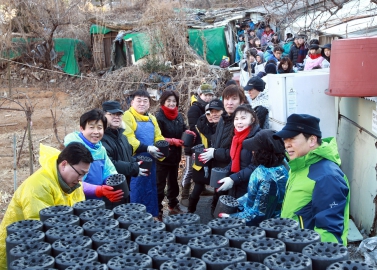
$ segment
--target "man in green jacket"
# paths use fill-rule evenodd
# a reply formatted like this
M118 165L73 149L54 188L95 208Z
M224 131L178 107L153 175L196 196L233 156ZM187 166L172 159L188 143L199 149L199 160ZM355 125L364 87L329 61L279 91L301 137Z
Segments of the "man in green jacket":
M348 180L346 176L339 167L341 162L337 148L336 140L333 137L321 139L322 136L319 125L320 119L310 115L304 114L293 114L288 117L286 126L279 132L273 136L283 138L289 160L290 170L286 188L286 192L281 213L281 217L286 218L291 218L299 222L301 227L314 230L320 234L322 242L336 242L347 246L347 240L349 221L349 209L350 193Z

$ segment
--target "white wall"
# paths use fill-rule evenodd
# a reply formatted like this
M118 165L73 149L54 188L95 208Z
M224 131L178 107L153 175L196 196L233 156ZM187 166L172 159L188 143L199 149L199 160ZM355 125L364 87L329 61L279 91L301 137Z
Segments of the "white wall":
M339 120L337 140L339 152L342 162L341 168L345 173L349 180L351 188L351 196L350 213L359 228L364 228L369 233L375 234L373 227L373 223L376 216L376 205L373 201L377 194L377 178L376 174L377 164L377 151L376 147L377 139L377 133L372 130L372 113L376 108L376 103L362 98L348 98L342 97L339 102L340 122Z

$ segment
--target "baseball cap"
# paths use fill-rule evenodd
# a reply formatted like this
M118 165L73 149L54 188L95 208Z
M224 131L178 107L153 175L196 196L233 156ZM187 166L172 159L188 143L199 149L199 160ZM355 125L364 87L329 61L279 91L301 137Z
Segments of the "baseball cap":
M292 114L287 118L287 122L281 131L278 132L272 137L277 138L281 138L285 139L288 138L292 138L296 136L301 133L305 133L310 135L314 135L320 138L322 137L322 133L321 133L319 125L320 119L314 116L306 114Z

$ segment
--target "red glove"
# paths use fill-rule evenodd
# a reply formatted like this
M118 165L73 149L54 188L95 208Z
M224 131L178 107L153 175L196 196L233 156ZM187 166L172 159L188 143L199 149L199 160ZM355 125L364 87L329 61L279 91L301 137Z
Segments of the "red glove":
M169 145L171 145L179 147L183 146L183 141L179 139L173 138L165 138L165 140L169 142Z
M100 198L101 197L105 196L107 198L112 202L116 202L120 201L123 197L124 192L122 190L118 190L114 191L114 188L110 186L104 185L100 186L97 186L97 187L95 191L95 195Z
M194 142L196 139L196 133L190 130L186 130L185 133L190 134L194 136Z

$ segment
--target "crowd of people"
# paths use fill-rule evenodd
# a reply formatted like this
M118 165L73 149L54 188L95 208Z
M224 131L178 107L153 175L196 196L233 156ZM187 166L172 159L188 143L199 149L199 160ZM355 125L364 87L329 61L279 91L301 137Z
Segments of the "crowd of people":
M227 171L227 176L217 180L220 187L214 190L212 197L211 212L213 216L220 196L229 194L239 201L240 211L229 215L244 219L247 225L257 225L266 218L277 217L290 218L299 222L301 228L313 229L319 233L322 241L347 244L350 190L347 178L340 168L340 161L335 138L323 138L319 126L320 118L305 114L293 114L289 116L283 129L277 132L269 128L269 110L268 95L265 91L266 84L259 74L273 69L277 72L293 71L293 65L305 60L301 48L307 45L301 36L295 37L288 57L280 57L285 53L271 28L266 24L259 43L255 41L260 32L251 30L243 32L255 38L251 44L260 44L247 52L246 71L257 76L251 76L242 87L232 80L228 81L221 91L221 95L216 98L212 82L203 82L191 99L191 105L186 113L188 123L180 111L180 95L175 91L167 90L160 96L158 112L150 112L151 98L147 90L136 90L132 95L129 109L124 111L119 102L110 100L103 103L101 109L93 109L81 115L79 122L79 130L68 134L64 140L65 147L63 152L41 144L39 160L41 168L22 183L15 193L0 225L0 268L6 266L5 249L6 227L17 220L38 219L40 209L55 205L72 205L85 199L107 199L113 203L124 199L124 192L105 184L108 177L119 173L126 177L130 192L127 202L144 204L148 212L157 220L163 221L163 201L166 196L169 215L185 213L183 206L187 206L187 213L196 213L202 193L207 191L213 168L221 168ZM319 46L315 40L310 44L308 58L305 65L313 68L318 64ZM169 145L169 153L166 157L157 145L157 141L166 141ZM193 136L193 145L186 148L181 138L184 133ZM137 155L146 157L153 161L149 169L142 168L143 160L136 160ZM182 157L186 160L182 179L177 178ZM322 51L329 61L331 46L326 45ZM268 47L271 42L275 45L271 52L259 50ZM202 153L192 150L200 146L204 149ZM229 213L220 213L219 217L228 217ZM181 201L177 200L181 192Z
M240 66L240 84L244 87L249 79L253 76L257 76L262 78L268 74L280 74L297 72L303 70L310 70L330 67L331 44L327 44L320 46L318 39L314 39L308 40L306 35L302 34L295 34L287 33L285 40L280 40L280 34L273 31L270 25L260 22L256 25L252 21L242 23L239 27L237 33L237 41L235 47L235 62Z

